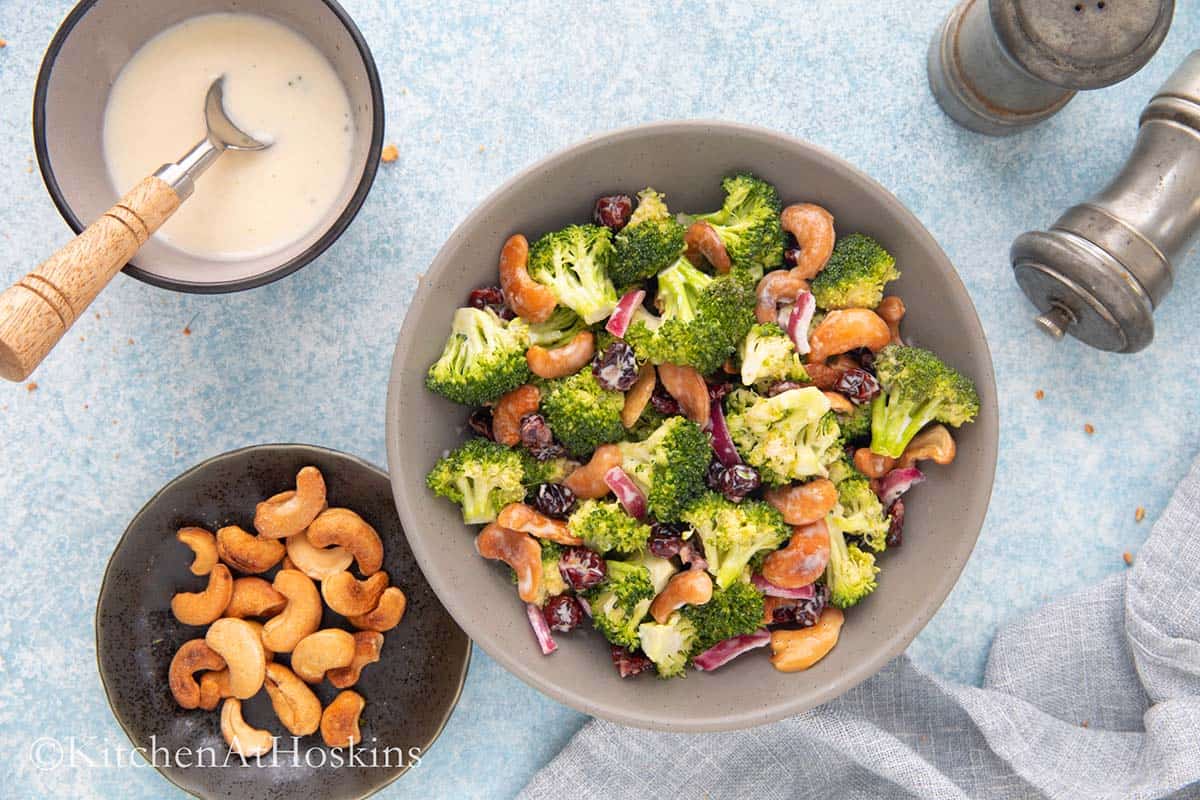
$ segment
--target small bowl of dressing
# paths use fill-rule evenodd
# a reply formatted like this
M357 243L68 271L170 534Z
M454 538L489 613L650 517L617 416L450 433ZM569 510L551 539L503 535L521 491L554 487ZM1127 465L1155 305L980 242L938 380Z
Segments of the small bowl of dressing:
M350 224L370 190L378 165L383 132L383 102L379 76L366 42L346 12L333 0L82 0L61 24L41 64L34 99L34 144L42 176L60 213L78 234L128 190L163 164L175 161L204 135L203 101L209 83L224 75L225 108L239 128L272 145L261 152L226 152L197 182L195 192L124 268L127 274L154 285L185 292L216 293L254 288L290 274L323 253Z

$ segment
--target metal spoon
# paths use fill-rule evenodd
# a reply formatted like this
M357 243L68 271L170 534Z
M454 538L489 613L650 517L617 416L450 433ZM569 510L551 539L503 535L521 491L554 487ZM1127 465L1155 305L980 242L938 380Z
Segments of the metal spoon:
M259 151L271 146L238 129L223 109L223 76L212 82L206 94L204 109L207 136L178 161L164 165L142 181L67 245L0 295L0 378L18 382L28 377L106 285L194 191L196 179L226 150Z

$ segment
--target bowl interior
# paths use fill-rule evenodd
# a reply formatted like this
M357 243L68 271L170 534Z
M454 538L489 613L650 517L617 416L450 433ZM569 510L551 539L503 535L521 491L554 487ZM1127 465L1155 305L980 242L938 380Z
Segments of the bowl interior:
M996 456L997 424L993 371L984 335L968 295L948 259L917 219L883 188L841 160L813 146L771 132L729 124L696 122L649 125L591 139L528 169L485 201L453 234L429 268L410 307L395 354L388 401L388 447L395 497L415 554L439 597L476 643L526 682L583 712L637 726L684 731L728 729L767 722L827 701L869 677L910 642L944 600L973 549L990 496ZM478 557L455 506L427 492L422 478L444 451L463 441L467 411L423 389L423 373L441 352L453 312L472 287L495 283L499 249L507 236L520 231L531 239L566 224L589 219L595 196L616 191L631 193L648 185L666 193L671 209L700 211L720 207L722 176L746 168L776 183L784 202L813 201L832 211L839 236L858 231L877 237L895 256L903 276L891 289L906 302L905 336L934 350L976 380L983 403L979 421L957 432L958 458L951 467L930 469L930 479L911 493L904 546L882 556L881 586L868 600L848 612L839 645L807 673L779 674L761 653L748 655L712 674L691 673L685 681L621 680L612 666L604 639L590 630L560 637L560 649L550 658L540 654L505 569Z
M134 276L162 286L195 291L220 291L252 287L282 276L305 264L330 244L353 217L373 179L382 131L382 109L375 67L357 31L338 5L327 0L82 0L63 25L44 58L35 101L35 142L43 175L59 209L77 232L103 213L130 187L113 187L104 159L101 135L108 94L120 70L146 41L185 18L216 12L251 12L285 23L313 43L334 68L349 95L355 130L351 167L338 198L320 223L301 239L274 253L236 260L214 260L179 251L152 237L125 270ZM182 144L181 156L193 143Z
M420 756L437 737L457 701L469 662L470 643L429 588L409 549L394 508L385 472L349 455L304 445L265 445L228 453L205 462L167 484L135 517L111 557L99 597L96 618L98 664L112 710L134 744L159 754L154 765L174 783L197 796L253 798L360 798L399 777L411 763L413 747ZM190 574L191 551L174 538L179 526L198 525L214 530L224 524L240 524L249 531L257 501L294 484L295 473L306 464L318 467L325 477L330 505L350 507L376 527L385 545L385 571L408 599L402 624L386 633L381 660L366 667L355 689L367 700L362 720L361 766L337 765L317 734L293 740L280 725L264 690L242 705L248 723L278 734L275 758L243 766L235 757L225 769L198 765L201 748L210 763L223 764L228 750L219 730L219 711L180 710L167 687L170 660L183 642L203 635L203 629L181 625L172 615L169 602L176 591L201 591L208 580ZM314 688L324 705L338 692L327 681ZM323 625L350 628L346 622L326 609ZM190 763L176 756L191 747Z

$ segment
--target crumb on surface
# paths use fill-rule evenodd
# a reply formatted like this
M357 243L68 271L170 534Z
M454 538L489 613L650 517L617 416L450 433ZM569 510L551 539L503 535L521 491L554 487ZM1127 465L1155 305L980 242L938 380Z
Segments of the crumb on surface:
M135 340L132 338L128 338L127 342L128 342L129 345L133 345L135 344Z
M397 146L393 144L388 144L381 150L381 160L385 163L391 163L397 161L399 153Z
M1090 727L1089 726L1089 720L1085 720L1081 722L1081 727L1086 728Z
M1144 520L1146 513L1145 507L1138 506L1135 511L1135 521L1140 522Z
M4 48L7 47L7 41L3 39L0 39L0 48Z
M1123 560L1126 565L1132 565L1133 561L1133 556L1131 552L1125 551L1122 556Z
M486 148L484 145L480 145L477 151L481 153L485 152Z
M30 382L26 384L26 388L28 392L32 392L37 391L39 387L37 382Z
M1084 423L1084 430L1086 434L1090 435L1095 433L1095 427L1090 423Z
M1045 396L1045 392L1041 389L1037 389L1034 396L1038 400L1042 400Z

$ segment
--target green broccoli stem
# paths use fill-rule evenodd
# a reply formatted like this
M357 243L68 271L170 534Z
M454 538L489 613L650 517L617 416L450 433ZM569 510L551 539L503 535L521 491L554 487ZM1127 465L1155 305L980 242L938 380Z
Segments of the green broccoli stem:
M915 404L900 398L894 394L890 397L881 392L872 402L871 452L896 458L900 457L908 444L917 433L935 418L941 405L940 401L932 400Z

